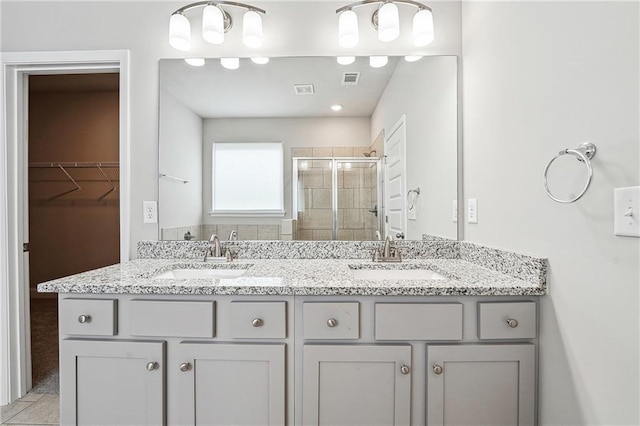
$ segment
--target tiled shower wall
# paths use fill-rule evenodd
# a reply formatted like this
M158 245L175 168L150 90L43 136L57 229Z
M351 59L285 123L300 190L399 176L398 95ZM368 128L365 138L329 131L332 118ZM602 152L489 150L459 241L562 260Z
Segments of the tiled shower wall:
M377 205L377 173L375 165L356 163L349 163L350 167L339 168L337 185L338 197L338 240L373 240L378 229L378 218L371 212ZM333 223L332 198L332 172L329 160L311 160L306 162L306 169L298 171L299 198L298 203L297 240L331 240ZM298 148L292 150L292 157L363 157L363 152L369 152L369 148L350 148L340 147L338 148Z

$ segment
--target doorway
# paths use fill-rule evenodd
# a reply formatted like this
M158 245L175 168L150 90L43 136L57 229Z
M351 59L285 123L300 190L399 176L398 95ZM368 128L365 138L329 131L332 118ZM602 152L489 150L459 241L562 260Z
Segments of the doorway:
M54 294L41 294L35 289L38 283L118 263L120 258L119 189L119 73L91 73L85 74L28 75L28 209L25 209L28 216L28 251L32 380L33 393L59 393L58 373L57 300Z
M129 90L129 50L106 50L101 51L27 52L15 52L5 53L0 57L2 81L4 90L0 107L0 118L5 130L0 136L5 149L0 151L0 207L0 283L0 312L3 318L0 322L0 405L6 405L25 395L32 385L31 374L29 271L29 252L23 252L23 244L28 242L28 224L24 222L28 217L28 159L27 154L28 77L34 75L109 73L119 73L119 161L120 261L130 260L130 191L129 152L130 140L129 117L130 113Z

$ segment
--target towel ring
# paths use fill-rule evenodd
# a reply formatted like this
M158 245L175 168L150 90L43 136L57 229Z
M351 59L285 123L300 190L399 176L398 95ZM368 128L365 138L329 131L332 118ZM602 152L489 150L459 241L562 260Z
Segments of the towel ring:
M544 172L544 188L547 195L554 201L567 204L575 202L582 197L590 185L593 173L592 166L590 160L596 155L596 146L592 143L588 142L584 142L574 149L565 149L559 152L556 156L552 158L546 166ZM576 156L578 161L585 163L587 170L588 177L585 185L581 192L578 195L571 199L567 200L560 199L551 194L548 185L548 170L553 162L560 157L567 154L570 154Z

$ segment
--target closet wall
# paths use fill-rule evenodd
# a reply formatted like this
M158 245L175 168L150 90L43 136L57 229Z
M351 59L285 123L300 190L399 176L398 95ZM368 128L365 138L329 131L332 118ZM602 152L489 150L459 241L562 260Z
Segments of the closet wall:
M119 167L119 115L118 74L31 76L29 80L29 221L30 243L30 281L32 287L41 282L119 262ZM110 167L85 167L89 163L108 162ZM71 166L60 169L55 163L78 163L78 167ZM54 167L42 167L43 163L54 163ZM71 177L81 189L76 189Z

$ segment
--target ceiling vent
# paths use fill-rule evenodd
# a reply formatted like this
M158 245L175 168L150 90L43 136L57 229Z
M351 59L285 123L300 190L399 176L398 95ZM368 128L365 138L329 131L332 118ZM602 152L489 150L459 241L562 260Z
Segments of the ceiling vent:
M294 87L296 95L311 95L315 93L313 84L295 84Z
M342 81L342 85L358 85L360 74L359 72L344 72L343 74Z

